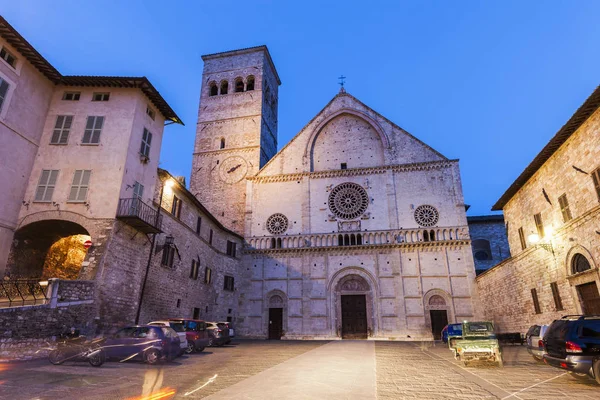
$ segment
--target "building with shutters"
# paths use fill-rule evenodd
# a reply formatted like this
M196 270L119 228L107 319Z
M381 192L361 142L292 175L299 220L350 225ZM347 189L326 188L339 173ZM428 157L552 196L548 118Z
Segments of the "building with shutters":
M477 281L482 302L485 306L486 317L494 321L500 330L506 332L526 332L531 324L547 324L566 314L600 314L600 223L600 110L600 88L597 88L533 160L496 203L492 210L503 210L511 257L478 276Z

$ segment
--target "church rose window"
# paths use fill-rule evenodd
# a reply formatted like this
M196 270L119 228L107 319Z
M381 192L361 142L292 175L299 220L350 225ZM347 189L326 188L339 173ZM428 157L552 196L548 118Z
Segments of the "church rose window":
M439 214L437 210L433 206L427 205L421 205L415 209L414 216L415 220L419 225L427 227L433 226L438 223L439 218Z
M267 220L267 230L272 234L283 234L287 230L288 226L288 220L286 216L279 213L277 213L270 216Z
M348 183L343 183L333 188L329 196L328 201L329 207L333 214L342 219L352 219L360 217L367 209L369 201L368 195L365 189L358 184L347 182Z

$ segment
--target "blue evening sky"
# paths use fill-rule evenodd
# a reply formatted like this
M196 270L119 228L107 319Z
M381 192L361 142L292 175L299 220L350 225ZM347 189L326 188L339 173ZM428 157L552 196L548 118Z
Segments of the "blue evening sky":
M338 91L337 76L345 74L347 91L449 158L459 158L466 203L472 205L468 215L487 214L493 204L599 83L600 1L367 1L184 1L54 1L0 0L0 13L63 74L147 76L186 124L185 128L177 125L166 127L160 165L176 175L189 177L202 73L201 54L267 44L283 83L279 91L279 144L281 149Z

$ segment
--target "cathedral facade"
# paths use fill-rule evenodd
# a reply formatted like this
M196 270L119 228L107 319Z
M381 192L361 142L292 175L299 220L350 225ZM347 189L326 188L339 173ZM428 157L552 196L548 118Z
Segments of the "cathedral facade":
M447 158L373 110L342 89L290 142L277 152L277 114L279 78L266 46L251 48L203 56L204 67L190 190L225 227L243 236L245 243L238 273L241 284L236 288L238 301L235 321L239 335L249 337L283 339L335 338L430 339L438 336L445 324L480 317L474 265L458 162Z

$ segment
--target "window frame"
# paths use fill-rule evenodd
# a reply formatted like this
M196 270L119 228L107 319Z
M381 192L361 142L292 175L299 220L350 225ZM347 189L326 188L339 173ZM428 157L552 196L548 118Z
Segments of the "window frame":
M90 146L96 146L100 144L100 140L102 132L105 122L105 116L86 116L86 124L84 129L84 133L81 141L81 145ZM94 119L93 120L92 127L88 128L90 124L90 118ZM97 132L97 141L92 141ZM87 135L89 135L88 140L89 141L85 141ZM98 121L100 121L100 127L98 127Z
M95 102L105 102L110 100L110 92L93 92L92 97L92 101ZM101 97L97 99L97 96L99 96Z
M213 241L213 229L210 229L209 234L209 245L212 245Z
M167 245L162 249L163 253L161 259L161 265L164 267L168 268L173 269L174 260L175 252L175 247L171 245Z
M146 112L147 115L154 121L155 121L156 113L149 105L147 105Z
M533 302L534 308L536 314L540 314L542 313L536 288L532 288L531 290L531 294Z
M525 250L527 247L527 243L525 239L524 230L523 232L523 227L521 227L518 229L518 233L521 246L521 250Z
M534 220L539 237L541 239L545 237L545 233L543 221L542 217L541 212L540 213L534 214Z
M212 269L207 266L206 268L205 266L204 277L204 284L206 284L208 285L212 283Z
M233 292L235 289L235 281L233 276L228 275L224 275L224 283L223 290Z
M54 191L57 183L60 170L46 170L42 169L34 194L34 198L33 202L38 203L51 203ZM45 171L49 172L46 180L43 184L42 180ZM39 200L38 198L38 193L41 187L43 187L43 194ZM54 183L50 184L53 172L54 174ZM45 199L49 189L51 189L49 198Z
M70 115L57 115L56 121L54 126L50 140L50 145L68 145L68 141L70 133L73 123L74 116ZM58 126L60 118L62 118L62 123L60 127ZM54 139L58 131L58 136L56 142ZM64 127L67 125L68 120L68 127Z
M16 72L19 59L12 52L8 50L6 46L2 46L2 48L0 48L0 59L1 59L8 65L13 69L14 69ZM12 58L12 62L7 58ZM6 53L4 54L6 55L2 55L2 52Z
M171 213L175 218L180 219L182 205L182 201L180 198L175 195L173 195L173 199L171 207Z
M196 234L200 236L202 223L202 218L201 216L197 216L196 227Z
M233 241L227 240L227 246L226 253L227 255L235 258L236 257L237 243Z
M190 273L190 279L195 280L199 279L198 278L200 263L195 259L192 260L192 261Z
M565 192L558 199L559 205L563 219L563 222L566 223L572 220L572 215L570 210L570 206Z
M0 90L2 90L2 84L5 84L5 88L6 88L4 93L3 95L0 91L0 115L1 115L5 103L7 103L9 98L9 93L11 88L11 84L15 85L14 84L6 79L2 76L0 76Z
M598 200L600 203L600 167L591 172L592 177L592 180L594 185Z
M558 282L553 282L550 284L553 296L556 311L563 311L564 309L563 304L562 306L562 301L557 283Z
M140 151L140 155L144 156L149 159L150 152L152 139L152 134L148 129L144 127L141 142Z
M87 201L87 196L88 196L91 178L91 174L92 170L75 170L73 176L72 182L71 184L67 201L69 203L82 203ZM83 199L79 199L82 189L86 191ZM76 188L76 194L74 200L71 196L73 193L74 188ZM76 182L77 172L80 172L79 182ZM87 172L87 183L83 184L86 174Z
M66 91L63 93L62 100L65 101L79 101L81 96L81 92L70 91ZM66 97L72 94L73 98L69 99Z

